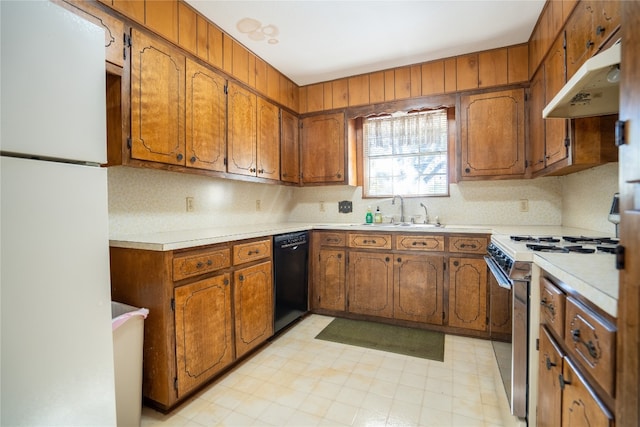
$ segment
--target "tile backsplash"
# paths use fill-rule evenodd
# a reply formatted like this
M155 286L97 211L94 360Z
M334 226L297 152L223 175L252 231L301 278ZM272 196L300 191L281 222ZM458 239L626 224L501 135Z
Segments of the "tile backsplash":
M335 222L354 223L364 222L367 207L379 206L384 216L399 215L400 206L391 204L391 199L363 199L361 187L337 186L295 187L236 181L148 169L114 167L108 169L109 185L109 214L111 235L147 233L167 230L190 229L235 225L292 221L323 223ZM434 223L436 215L443 224L474 225L562 225L592 229L612 234L615 228L606 219L612 195L617 189L617 162L563 177L548 177L526 180L475 181L451 184L449 197L417 198L405 198L405 219L418 215L417 222L424 221L424 209L419 205L422 201L427 207L430 221ZM344 200L353 201L353 213L346 214L338 213L338 202ZM193 212L186 212L186 197L193 197ZM521 211L521 200L526 200L528 211ZM256 200L260 200L260 211L256 206Z

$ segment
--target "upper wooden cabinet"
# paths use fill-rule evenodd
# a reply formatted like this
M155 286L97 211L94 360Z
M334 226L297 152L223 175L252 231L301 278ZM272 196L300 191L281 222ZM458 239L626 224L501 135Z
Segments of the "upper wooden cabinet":
M228 147L228 172L245 175L255 176L257 171L256 162L257 157L256 148L256 139L257 135L256 124L256 104L257 100L256 95L236 84L230 82L228 86L228 137L227 141Z
M299 184L300 176L300 162L299 139L299 121L298 117L286 111L281 110L281 134L280 145L281 167L281 181Z
M150 37L134 29L132 33L131 62L131 158L145 160L185 166L185 58L180 51L165 43Z
M596 1L580 1L566 24L567 34L567 78L569 79L587 59L594 55L611 36L620 23L620 1L613 1L600 0Z
M115 10L130 18L139 23L144 24L145 22L145 0L98 0L101 2L111 7Z
M472 95L466 95L461 97L460 127L461 131L461 178L517 177L523 175L525 170L524 89L509 90Z
M207 68L200 65L194 61L187 59L186 66L186 90L187 94L186 105L186 165L190 167L225 172L226 138L226 99L225 88L226 80L221 76Z
M300 138L301 160L301 177L302 183L340 183L346 181L345 160L346 155L345 134L345 124L344 113L333 113L308 117L301 120L301 134Z
M259 97L257 101L257 177L266 178L280 180L280 111L277 106Z

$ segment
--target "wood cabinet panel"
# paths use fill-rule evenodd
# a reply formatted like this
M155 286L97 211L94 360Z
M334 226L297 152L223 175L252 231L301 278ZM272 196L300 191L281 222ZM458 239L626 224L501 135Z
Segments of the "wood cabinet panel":
M261 98L257 98L257 176L276 180L280 179L280 119L278 107L271 103Z
M323 109L325 110L329 110L333 109L333 87L332 82L330 82L322 84L323 90Z
M177 50L134 29L132 34L131 89L131 158L181 165L185 165L185 57Z
M249 53L247 49L234 40L232 42L232 75L239 79L241 81L245 83L249 83Z
M331 86L332 88L332 109L348 107L349 103L349 96L348 81L346 78L333 81Z
M177 389L179 398L183 397L205 381L231 364L234 359L232 335L232 325L230 273L225 273L217 276L188 285L182 286L175 289L176 358L177 366Z
M222 32L222 67L225 72L229 75L233 75L233 46L234 40L226 33Z
M564 293L546 278L542 277L540 280L541 301L540 316L541 323L545 325L561 339L565 337L565 315L566 297Z
M267 63L259 58L255 58L255 86L256 90L266 95L268 90L268 86Z
M316 276L314 296L314 304L315 308L338 311L346 311L346 278L347 270L346 264L347 258L345 249L330 249L322 248L319 252L317 265L315 266L316 272ZM322 243L331 239L331 234L327 234L321 238Z
M401 68L396 68L394 71L394 95L395 99L405 99L411 97L411 67L403 67Z
M564 44L564 38L561 34L551 47L545 62L545 105L550 102L553 98L562 88L566 82L566 62ZM568 153L567 146L568 140L567 127L568 123L566 119L544 119L545 131L545 168L567 158Z
M562 374L564 354L555 341L544 326L540 326L539 338L538 378L537 427L561 427L562 407L562 391L559 380Z
M272 273L272 263L269 261L234 271L234 292L233 300L235 319L235 335L236 357L241 357L251 350L264 342L274 334L274 303Z
M196 22L196 53L198 57L205 61L209 61L209 47L208 32L209 24L207 20L201 15L197 13Z
M203 251L190 251L186 254L173 257L173 273L172 277L174 281L179 281L188 278L208 273L231 266L231 254L229 248L215 249Z
M302 119L302 125L300 142L301 146L301 178L303 183L321 183L342 182L346 181L345 170L345 121L343 112L309 117Z
M369 75L369 102L373 104L374 103L379 103L385 101L385 85L384 72L377 72Z
M397 254L395 258L394 275L394 307L393 318L439 325L443 324L444 316L444 278L443 274L444 260L443 256L434 256Z
M268 97L275 100L279 99L280 95L280 78L281 74L274 68L271 65L267 64L267 93Z
M187 58L186 67L186 146L187 166L202 169L225 172L226 143L226 99L225 88L226 80L221 76Z
M477 88L479 83L478 66L478 54L471 54L467 55L456 57L456 70L457 74L456 81L456 89L459 91Z
M545 100L545 64L542 64L536 73L532 78L530 83L529 96L529 159L530 171L536 172L545 168L545 121L542 116L542 111L546 105Z
M461 99L461 113L462 177L481 177L522 175L525 169L524 100L524 89L519 89L464 96Z
M388 70L384 71L384 75L385 97L385 101L392 101L396 99L395 94L395 70Z
M284 182L299 183L300 177L300 164L299 141L299 121L298 117L282 109L281 114L281 143L280 147L281 161L281 175L280 179Z
M422 64L421 68L422 72L422 82L421 80L422 95L440 94L445 92L445 84L444 61L435 61Z
M145 2L145 25L150 29L173 43L178 44L178 0L155 0L150 4L154 4L151 8L149 2Z
M456 58L451 58L444 60L444 64L445 92L455 92L457 89L457 63Z
M394 249L398 250L421 251L445 251L444 236L432 235L425 235L411 234L409 235L397 235L395 239L395 244Z
M319 232L315 235L317 238L320 245L325 246L334 246L341 247L346 246L347 241L347 237L345 233L337 232L333 232L327 231L329 232Z
M180 47L192 53L197 54L198 36L197 32L198 28L198 16L194 10L189 7L186 3L178 2L178 43Z
M364 105L369 104L370 100L370 96L369 75L363 75L359 76L348 78L349 106L360 105Z
M392 241L390 234L382 234L360 233L348 233L348 246L354 248L366 248L387 249L391 249L391 245Z
M484 255L486 252L488 240L486 237L464 236L450 236L448 239L448 251L451 253L460 253L479 254Z
M581 1L578 5L569 19L566 26L567 32L567 44L566 48L567 60L567 79L571 78L582 64L590 57L594 54L596 48L593 30L595 27L595 16L594 3L589 1Z
M571 359L565 357L563 367L563 381L566 385L563 390L562 402L562 426L606 426L613 427L614 423L614 419L613 415L600 400L584 378L578 373L578 369L574 364Z
M489 87L493 86L504 85L508 83L508 53L506 48L505 48L481 52L478 55L478 87Z
M389 318L393 318L393 289L393 266L392 255L387 253L350 251L348 267L349 271L348 282L348 312Z
M256 95L241 87L229 81L228 88L227 106L228 121L227 138L228 160L227 168L228 172L251 176L256 176L257 144L256 146L257 131L256 126L257 122L256 117L257 112L256 105L257 102Z
M233 245L233 265L237 265L255 261L272 256L271 255L272 243L271 238L252 242Z
M324 109L324 90L322 84L315 84L307 87L307 111L309 112L320 111Z
M208 62L212 65L222 70L223 66L224 57L223 54L223 34L221 30L214 25L209 24L207 29L208 49Z
M410 67L411 73L411 81L410 83L411 87L410 96L411 98L418 97L422 95L422 71L420 65L414 65Z
M467 258L449 257L449 296L448 307L449 315L448 322L449 326L481 331L485 331L487 327L487 267L483 258Z
M507 48L508 56L508 83L527 82L529 75L529 67L528 63L529 55L529 48L527 44Z
M145 0L114 0L109 3L114 9L126 16L140 23L145 24Z

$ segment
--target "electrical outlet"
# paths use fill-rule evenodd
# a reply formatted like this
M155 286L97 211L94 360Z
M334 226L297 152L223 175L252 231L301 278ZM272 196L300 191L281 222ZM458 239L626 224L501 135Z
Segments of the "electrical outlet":
M189 212L193 212L194 210L194 198L192 197L186 197L186 211Z
M529 208L528 203L528 199L520 199L519 204L519 208L520 212L528 212Z
M326 211L325 208L325 203L324 201L320 201L319 204L319 208L320 212L324 212Z
M256 201L256 211L261 211L261 201L262 200L258 199Z

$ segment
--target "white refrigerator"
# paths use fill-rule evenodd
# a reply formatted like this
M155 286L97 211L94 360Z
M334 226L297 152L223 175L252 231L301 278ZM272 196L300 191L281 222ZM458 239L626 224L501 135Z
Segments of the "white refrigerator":
M104 31L55 4L45 1L1 1L0 5L1 26L0 195L1 212L0 281L1 322L0 373L0 425L92 426L116 425L108 240L107 182L106 169L98 167L106 162L106 121Z

